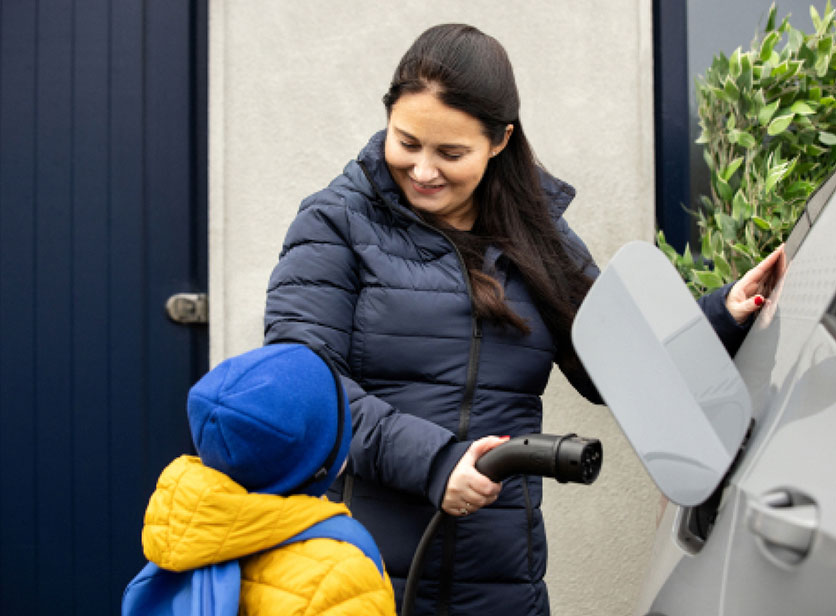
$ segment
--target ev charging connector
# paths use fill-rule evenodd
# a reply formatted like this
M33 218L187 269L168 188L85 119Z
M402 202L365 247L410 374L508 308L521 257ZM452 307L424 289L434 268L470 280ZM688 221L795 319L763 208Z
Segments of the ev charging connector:
M475 465L477 470L496 483L515 475L537 475L554 478L561 483L573 482L588 485L594 482L599 474L603 456L600 440L579 437L575 434L560 435L530 434L513 438L487 452L478 459ZM426 550L446 514L440 509L434 515L424 532L414 554L406 582L401 612L401 616L411 616L418 583Z

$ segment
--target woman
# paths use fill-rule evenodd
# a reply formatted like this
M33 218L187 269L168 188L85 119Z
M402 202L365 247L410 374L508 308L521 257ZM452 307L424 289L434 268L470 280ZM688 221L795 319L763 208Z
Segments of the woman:
M598 270L584 244L561 217L575 190L538 167L519 120L519 101L510 63L500 43L467 25L441 25L422 33L400 62L384 100L388 119L386 130L379 133L328 187L306 199L288 232L282 254L269 283L265 320L266 344L291 339L322 349L339 366L352 408L354 434L346 476L333 487L331 497L344 500L377 540L400 601L412 555L426 524L439 506L452 516L429 551L415 610L419 614L547 614L549 610L545 585L546 541L540 506L540 477L514 477L500 486L474 470L476 459L507 436L542 431L541 397L554 361L580 393L596 403L601 400L573 351L569 335L573 316ZM756 307L751 283L761 272L755 270L727 296L733 319L720 292L704 299L701 304L731 353L746 334L742 323Z

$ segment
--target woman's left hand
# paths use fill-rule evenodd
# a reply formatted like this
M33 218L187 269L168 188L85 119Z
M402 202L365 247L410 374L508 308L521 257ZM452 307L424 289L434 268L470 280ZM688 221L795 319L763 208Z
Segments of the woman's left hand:
M750 315L761 308L770 294L774 285L786 270L786 257L783 244L739 279L731 289L726 299L726 308L738 324L742 324L748 319Z

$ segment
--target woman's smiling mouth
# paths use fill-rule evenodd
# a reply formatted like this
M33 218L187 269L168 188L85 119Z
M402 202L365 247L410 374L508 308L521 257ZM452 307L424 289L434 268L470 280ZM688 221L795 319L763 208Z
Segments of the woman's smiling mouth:
M442 190L445 186L445 184L426 184L418 182L411 178L409 178L413 188L415 189L415 191L423 195L430 195L435 194Z

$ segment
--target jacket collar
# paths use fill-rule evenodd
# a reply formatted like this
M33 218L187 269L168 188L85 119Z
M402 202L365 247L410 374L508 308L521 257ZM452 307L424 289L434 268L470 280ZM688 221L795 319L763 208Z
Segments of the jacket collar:
M361 151L357 157L357 161L365 165L367 169L371 174L373 179L381 191L397 191L397 186L389 171L385 161L385 154L384 149L386 134L386 129L379 131L373 135L367 144Z
M371 193L383 198L385 202L398 212L406 215L410 218L416 218L415 212L404 202L399 188L392 177L385 160L384 148L386 135L386 129L376 132L358 156L356 162L360 167L361 181L371 183Z

